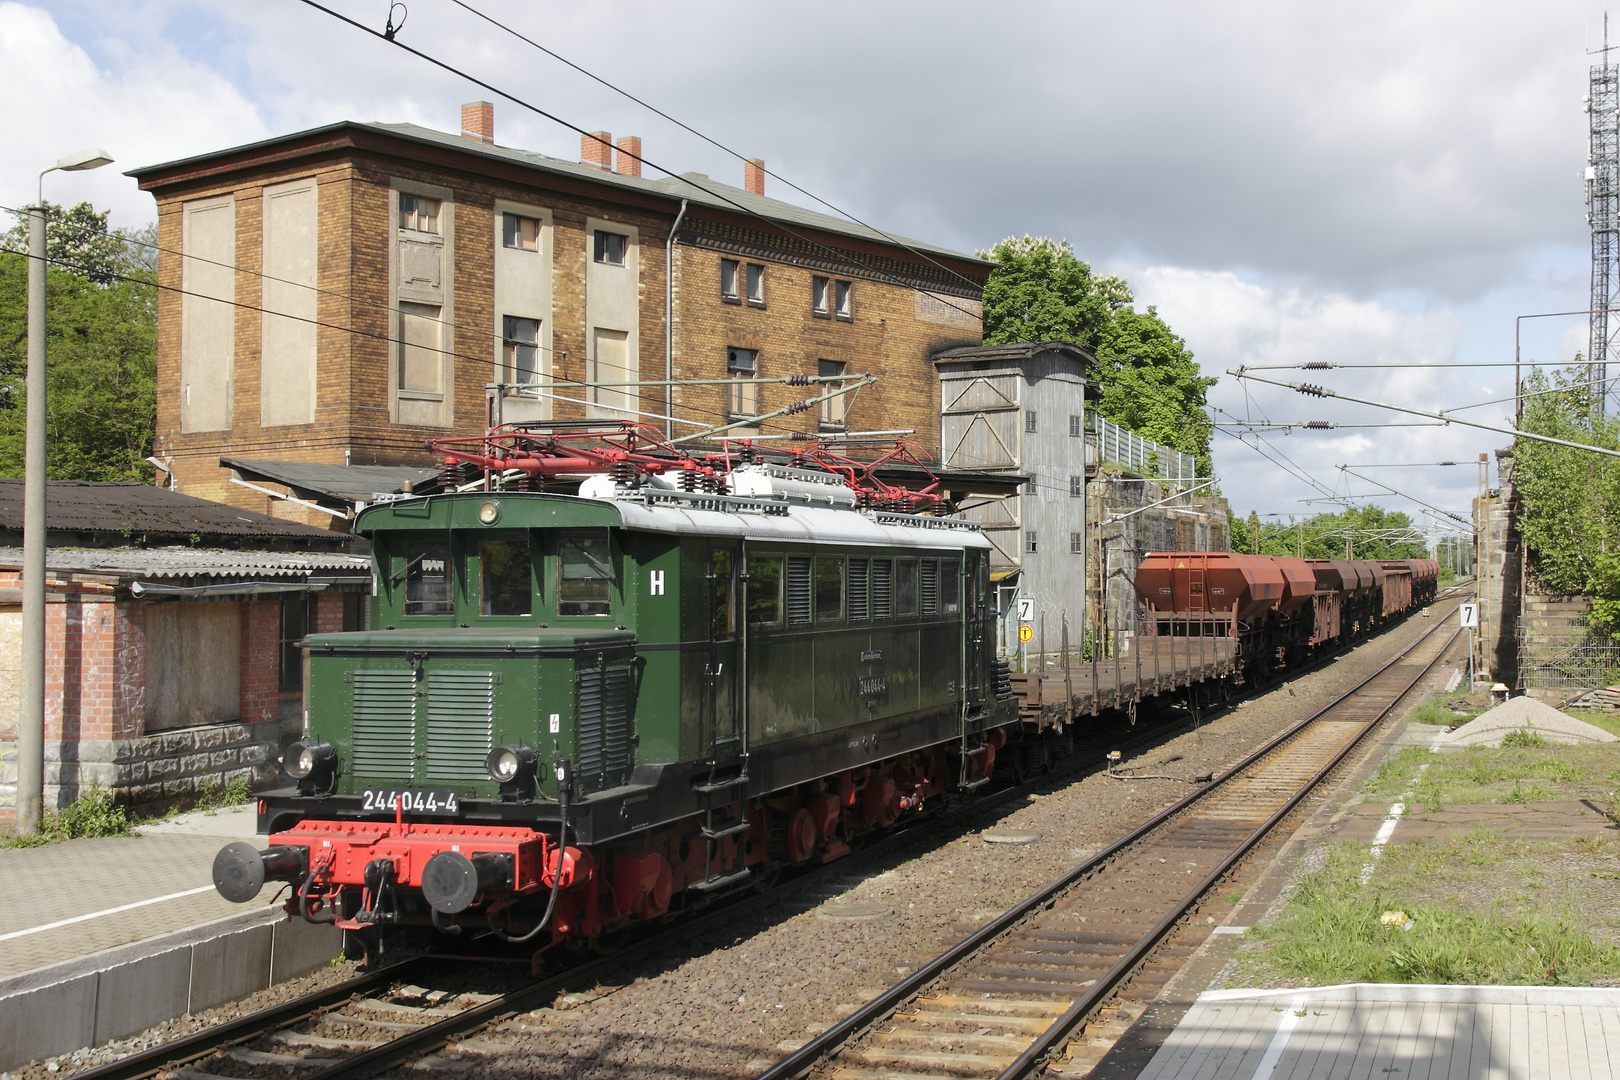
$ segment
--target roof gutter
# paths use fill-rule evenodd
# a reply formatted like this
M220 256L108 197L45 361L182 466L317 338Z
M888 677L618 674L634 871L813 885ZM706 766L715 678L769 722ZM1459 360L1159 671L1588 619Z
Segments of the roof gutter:
M329 581L288 582L267 582L259 581L233 582L193 586L181 586L158 583L136 581L130 585L131 594L138 598L247 596L253 597L270 594L322 592L328 588Z
M672 255L676 235L688 208L688 200L683 198L678 212L666 240L666 261L665 265L666 287L666 325L665 404L666 438L673 438L673 366L672 357L673 335L672 307L673 271Z

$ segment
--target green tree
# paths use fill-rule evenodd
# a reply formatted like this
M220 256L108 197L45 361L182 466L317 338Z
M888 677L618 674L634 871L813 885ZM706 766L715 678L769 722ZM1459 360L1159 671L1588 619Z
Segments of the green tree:
M1231 547L1234 552L1249 553L1254 552L1254 538L1258 529L1260 555L1298 556L1300 535L1304 537L1304 555L1308 558L1344 559L1346 536L1353 539L1353 559L1406 559L1427 557L1426 545L1415 537L1413 522L1407 514L1368 504L1336 514L1318 514L1302 519L1263 523L1253 514L1247 519L1237 514L1233 515Z
M1592 597L1594 623L1612 630L1620 626L1620 481L1620 459L1583 450L1522 439L1514 446L1514 484L1522 504L1520 523L1531 572L1551 591ZM1620 422L1594 410L1585 374L1578 370L1547 375L1536 369L1525 382L1525 403L1521 430L1608 449L1620 449Z
M1132 296L1125 280L1114 276L1094 277L1089 266L1077 258L1068 242L1029 236L1006 238L979 255L997 263L983 291L983 344L995 345L1029 341L1063 340L1094 351L1101 333L1116 310L1131 302Z
M1206 392L1217 380L1203 377L1185 341L1173 333L1152 306L1144 314L1134 311L1130 287L1120 276L1094 276L1089 265L1077 258L1068 242L1027 236L1006 238L981 255L998 264L984 287L984 344L994 345L1028 341L1062 340L1090 350L1100 362L1091 375L1103 392L1096 410L1107 419L1153 441L1197 456L1199 475L1213 475L1210 443L1213 431L1206 409Z
M82 202L70 208L49 207L47 230L47 345L48 375L47 472L53 479L150 480L153 471L144 459L151 454L155 424L155 247L155 226L135 233L108 229L108 214ZM25 217L0 239L0 476L20 477L23 471L25 426L27 226Z
M1206 409L1206 393L1217 380L1203 376L1184 340L1173 333L1151 306L1141 315L1128 306L1114 311L1094 350L1099 365L1095 375L1103 394L1096 408L1103 417L1157 443L1197 456L1198 476L1213 476L1211 446L1213 427Z

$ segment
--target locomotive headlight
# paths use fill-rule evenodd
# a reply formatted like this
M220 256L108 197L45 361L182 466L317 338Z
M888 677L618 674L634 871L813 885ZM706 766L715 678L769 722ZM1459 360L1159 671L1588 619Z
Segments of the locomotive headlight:
M283 759L283 765L289 775L295 779L304 780L318 773L327 771L335 760L336 752L330 744L318 739L300 740L290 745Z
M478 514L478 520L485 525L492 525L497 522L500 516L500 505L495 502L486 502L479 507Z
M486 759L486 769L492 780L504 785L518 782L534 773L536 759L533 750L524 746L498 746L490 752Z

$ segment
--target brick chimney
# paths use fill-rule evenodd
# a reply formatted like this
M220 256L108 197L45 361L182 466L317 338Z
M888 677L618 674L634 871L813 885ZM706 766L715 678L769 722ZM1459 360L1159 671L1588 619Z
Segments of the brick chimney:
M642 176L642 163L641 159L642 141L640 137L631 135L619 138L616 144L617 150L615 169L618 173L638 177Z
M606 171L612 171L613 146L611 132L599 131L581 136L581 163L591 165Z
M461 113L461 137L493 145L494 107L490 101L477 101L462 105Z
M744 171L744 187L749 193L764 196L765 165L763 159L749 159L745 162Z

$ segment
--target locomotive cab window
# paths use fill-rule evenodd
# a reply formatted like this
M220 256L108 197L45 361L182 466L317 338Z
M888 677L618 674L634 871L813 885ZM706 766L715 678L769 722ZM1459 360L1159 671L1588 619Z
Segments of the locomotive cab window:
M782 558L775 556L751 556L747 562L747 608L749 625L758 626L775 626L781 623Z
M441 541L408 541L403 546L403 564L396 578L403 577L405 587L404 596L404 615L453 615L453 571L449 542Z
M568 533L559 538L558 563L557 611L559 615L606 616L610 614L611 590L615 578L608 533Z
M948 615L954 615L960 612L960 564L954 560L941 563L941 610Z
M478 554L479 562L480 616L528 616L532 614L533 597L532 564L528 541L524 538L497 538L485 537L479 539Z

